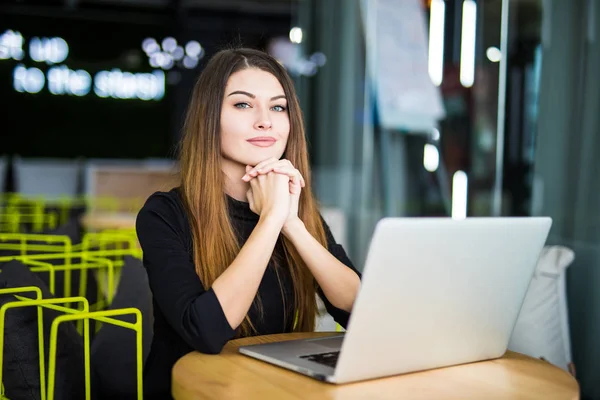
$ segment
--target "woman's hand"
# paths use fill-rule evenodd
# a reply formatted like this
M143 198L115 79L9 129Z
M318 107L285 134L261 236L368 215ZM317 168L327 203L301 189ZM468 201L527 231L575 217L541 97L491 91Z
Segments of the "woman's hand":
M284 225L288 225L296 220L299 220L298 215L299 200L302 189L305 185L304 179L298 170L292 165L290 161L284 159L280 160L272 158L258 164L253 168L246 166L246 174L242 179L251 183L256 179L266 175L277 174L288 177L289 187L290 199L288 216Z
M289 215L289 208L291 197L289 190L289 178L283 174L270 173L272 174L260 175L250 180L251 189L247 191L247 196L250 208L253 212L261 216L261 218L269 218L273 219L283 226ZM247 166L246 170L249 171L251 168Z
M286 175L290 178L290 184L293 183L302 187L306 186L304 179L300 173L292 164L289 160L283 159L270 158L258 164L254 167L246 166L246 175L241 179L246 182L250 182L252 178L262 175L268 174L270 172L274 172Z

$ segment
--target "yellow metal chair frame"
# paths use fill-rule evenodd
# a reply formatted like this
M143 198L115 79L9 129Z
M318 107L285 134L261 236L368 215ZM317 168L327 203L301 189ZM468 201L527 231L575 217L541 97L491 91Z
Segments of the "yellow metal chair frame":
M91 312L82 312L74 314L58 316L53 322L51 327L48 393L48 400L54 400L54 385L56 352L58 329L59 324L68 321L82 320L86 329L89 329L89 320L93 319L100 322L107 323L129 329L134 330L136 334L136 380L138 395L138 400L143 400L143 366L142 343L142 316L140 310L135 308L127 308L125 309L111 310ZM88 345L85 349L88 355L86 359L85 372L85 382L86 400L91 400L91 375L89 359L89 330L88 332ZM124 315L134 315L136 319L134 323L125 322L118 319L109 318Z
M111 324L135 331L136 335L136 382L139 400L143 400L143 365L142 342L142 316L140 310L135 308L90 312L87 300L82 297L61 298L53 299L42 299L41 289L35 287L21 287L23 288L0 289L0 294L13 294L18 301L8 303L0 307L0 380L2 383L2 369L4 338L5 314L8 309L21 307L34 306L38 307L38 341L40 376L41 400L54 400L56 369L56 358L58 339L58 328L61 323L69 321L82 321L84 328L83 334L84 340L84 371L86 400L91 400L90 331L89 333L89 319ZM49 308L66 313L54 319L51 326L49 345L48 384L46 392L44 349L43 328L43 318L41 307ZM126 322L112 317L134 314L135 318L135 323ZM82 309L74 309L57 305L64 303L77 303L82 303ZM35 292L35 299L15 295L24 292Z
M4 215L0 220L0 233L19 233L19 217L17 214L9 213Z
M48 199L43 196L26 197L16 193L0 194L0 205L4 204L5 208L11 212L21 212L39 214L43 214L46 209L50 207L58 209L58 223L62 224L67 222L69 217L69 211L75 207L84 207L89 210L99 210L109 212L117 212L121 210L134 211L139 210L145 199L134 198L128 199L120 199L110 196L62 196L57 199Z
M31 223L33 232L39 233L45 229L55 229L58 225L58 215L54 212L30 213L11 212L0 214L0 221L8 221L4 224L15 229L20 229L21 223ZM18 232L12 232L17 234Z
M97 270L96 280L98 285L97 302L89 306L92 311L101 310L107 307L112 303L120 277L120 268L123 264L122 260L113 261L115 257L122 257L126 255L141 258L141 249L117 249L102 251L98 250L81 252L63 253L34 254L23 256L10 256L0 257L0 262L5 262L15 259L37 268L31 270L35 272L49 270L53 275L62 270L65 274L65 281L62 294L67 297L71 295L71 272L76 269L81 271L78 292L79 296L85 297L87 285L87 273L83 272L92 269ZM52 264L47 261L65 259L65 264L60 265ZM54 277L52 277L52 286L51 291L54 295ZM102 323L98 322L95 328L97 332L100 328ZM77 329L81 332L83 326L79 325ZM73 262L79 258L80 262Z
M8 250L20 252L20 255L26 255L30 252L63 253L69 253L73 251L71 239L65 235L30 234L20 233L0 233L0 250ZM7 243L5 242L19 242L17 243ZM46 243L47 244L38 244L41 242Z
M0 294L14 294L17 301L13 301L5 304L0 307L0 382L2 382L2 373L4 342L5 316L8 309L32 306L38 307L38 340L41 398L42 400L46 400L46 394L44 388L46 387L45 376L45 362L44 349L43 326L43 315L40 306L63 312L70 313L81 311L85 313L89 312L89 306L86 298L80 297L45 299L42 298L41 288L36 287L21 287L17 288L0 289ZM84 324L84 361L89 367L89 324ZM56 343L54 343L54 354L50 352L50 359L49 372L49 380L54 381L55 367L55 360L53 363L51 358L56 356ZM79 303L83 306L81 310L78 310L58 305L65 303ZM35 299L15 295L24 292L35 292ZM50 345L52 351L52 340L56 341L56 334L50 337Z
M57 270L63 270L65 275L64 290L65 296L70 296L71 280L71 268L66 267L62 269L47 263L41 263L42 260L36 259L32 259L27 256L33 256L30 252L49 253L59 253L68 254L72 252L72 244L70 238L65 235L50 235L34 234L12 233L2 233L0 236L0 250L6 250L19 252L19 256L8 256L0 257L0 262L7 261L14 258L19 259L27 264L37 264L38 267L47 268L50 274L50 290L55 295L55 274ZM68 257L66 265L68 266L71 260ZM42 269L32 270L34 272L44 271Z
M8 256L0 257L0 262L8 262L12 260L17 260L29 266L32 272L39 272L46 271L50 273L49 288L52 294L56 295L55 286L55 276L57 271L63 271L65 274L65 281L63 289L63 293L65 297L71 297L71 280L66 279L67 274L70 277L73 270L81 270L80 281L77 295L85 297L87 285L87 274L82 272L92 269L106 270L106 284L103 288L99 288L98 298L106 297L106 305L102 300L95 304L93 308L97 309L111 304L115 291L116 283L114 262L109 259L82 253L54 253L52 254L40 254L21 256ZM57 259L63 259L67 260L65 264L59 265L49 263L40 260L55 260ZM73 262L73 258L82 260L78 263Z
M81 244L77 246L75 246L73 251L80 251L84 252L93 251L102 251L118 249L138 249L137 235L128 230L123 231L119 230L111 230L107 232L104 231L100 232L91 232L87 233L83 236Z

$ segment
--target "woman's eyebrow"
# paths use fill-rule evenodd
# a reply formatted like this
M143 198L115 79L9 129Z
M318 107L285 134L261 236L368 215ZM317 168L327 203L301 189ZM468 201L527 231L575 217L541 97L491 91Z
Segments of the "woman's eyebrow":
M239 91L234 91L229 94L228 97L233 95L236 94L244 95L253 99L257 97L254 94L244 91L237 90ZM271 101L276 100L281 98L286 99L286 96L284 95L278 95L276 96L275 96L270 99Z
M234 91L229 94L228 97L233 95L235 94L239 94L247 96L254 99L256 96L248 92L237 90L239 91Z

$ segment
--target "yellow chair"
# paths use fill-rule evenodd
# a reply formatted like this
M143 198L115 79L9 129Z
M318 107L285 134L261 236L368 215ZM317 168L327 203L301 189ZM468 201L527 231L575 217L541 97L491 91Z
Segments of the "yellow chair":
M0 262L8 262L14 259L19 261L29 266L32 272L48 271L50 273L49 288L53 295L57 295L55 284L55 280L56 272L63 272L65 277L62 295L65 297L71 297L71 276L74 271L79 270L80 274L80 280L77 295L85 298L87 290L87 271L92 270L103 271L102 275L104 278L102 284L98 284L97 302L92 305L91 310L98 310L110 305L114 296L117 283L114 262L109 259L90 254L78 253L49 253L47 254L39 254L20 256L8 256L0 257Z
M22 224L31 224L31 228L33 232L38 233L46 229L52 230L57 228L58 224L58 215L54 212L30 213L23 213L15 211L5 213L0 213L0 223L14 228L13 233L17 233L21 228Z
M48 391L48 400L54 400L54 384L58 327L61 322L81 320L85 321L84 326L89 329L89 320L93 319L100 322L107 323L129 329L134 330L136 334L136 381L138 393L137 400L143 400L143 365L142 342L142 316L140 310L135 308L127 308L123 309L89 312L74 313L70 315L63 315L56 318L53 322L51 327L50 344ZM89 359L89 330L87 332L88 337L84 344L87 356L85 358L85 382L86 400L91 400L91 371ZM109 317L134 314L136 321L131 323Z
M135 249L139 248L138 244L137 237L131 230L109 230L108 232L104 231L100 232L91 232L84 234L81 244L77 246L75 246L74 251L80 251L84 252L126 249Z
M81 196L62 196L57 199L55 198L49 199L42 196L28 197L15 193L4 193L0 195L0 212L4 207L4 212L10 213L33 214L37 215L46 213L54 209L57 216L57 223L60 225L65 223L69 220L71 208L84 208L88 210L98 210L110 212L116 212L122 209L131 209L136 207L139 203L139 199L131 199L131 205L125 202L109 196L94 197L85 195Z
M51 292L55 294L55 288L54 284L57 270L64 272L64 291L65 296L70 296L71 280L71 269L67 267L63 268L57 268L48 263L38 264L45 259L32 259L25 257L34 253L38 253L53 254L57 253L64 254L70 254L72 250L72 244L70 238L65 235L49 235L33 234L11 233L0 233L0 250L12 251L17 254L0 257L0 262L5 262L9 261L17 256L22 256L25 263L34 264L38 267L45 268L50 273L49 284ZM38 269L33 272L38 272L42 271L45 269ZM67 258L68 262L71 259Z
M86 208L88 204L88 200L84 197L79 196L73 197L63 196L57 200L55 206L58 210L59 214L59 224L62 225L67 223L69 219L71 210L77 207L82 208Z
M23 214L37 217L26 217L23 222L28 219L35 220L36 229L40 223L43 224L43 217L39 217L44 215L45 207L45 202L43 198L39 196L33 197L24 197L19 194L12 193L8 195L4 208L1 213L12 214Z
M19 194L11 193L6 195L6 200L5 204L7 212L21 212L39 214L43 213L45 206L45 202L44 198L40 196L32 197L24 197Z
M114 264L115 270L114 281L118 282L120 278L121 268L123 265L123 258L126 254L137 258L141 258L141 250L138 246L137 237L133 236L130 232L114 231L109 233L100 232L98 233L88 233L84 235L81 245L81 253L111 260ZM106 285L111 281L110 277L105 275L103 270L98 270L96 276L99 291L112 290ZM116 287L116 283L112 287Z
M38 307L38 338L41 396L42 400L54 400L54 394L56 371L56 360L58 340L58 328L61 323L69 321L76 321L83 323L84 358L85 400L91 400L90 334L88 321L93 320L111 324L135 331L136 335L136 382L139 400L143 399L143 390L142 317L140 310L133 308L90 312L87 299L80 297L49 299L42 299L41 289L35 287L21 287L23 288L0 289L0 294L14 294L17 301L11 302L0 307L0 382L2 382L2 370L4 331L4 320L7 309L34 306ZM45 368L43 325L43 318L41 307L49 308L66 313L54 319L51 326L49 345L48 381L46 386L45 375ZM126 322L112 317L134 314L135 318L135 323ZM78 303L82 305L81 310L57 305L63 303ZM35 292L35 298L29 298L15 294L24 292Z
M59 223L62 224L68 222L70 215L70 211L74 208L83 208L87 210L103 210L111 212L115 212L119 210L120 206L118 200L112 197L93 197L85 195L83 196L77 196L73 197L65 196L61 197L57 200L46 202L46 208L54 208L58 210L59 216Z
M42 252L47 253L68 253L72 252L72 244L71 240L68 236L64 235L34 234L16 233L0 233L0 250L16 251L21 255L27 255L34 252L38 253Z
M121 236L122 235L133 237L137 239L137 233L135 228L120 228L116 229L104 229L99 232L101 234L110 235L112 234Z
M19 222L19 215L12 213L8 213L1 216L0 219L0 233L18 233L20 229Z
M64 253L33 254L22 256L10 256L0 257L0 263L16 259L30 266L33 272L48 271L52 272L51 291L56 296L54 277L57 272L63 272L65 277L61 295L67 297L71 296L71 277L75 271L79 271L79 285L76 295L83 297L87 295L88 275L87 271L95 271L97 288L96 301L90 305L90 311L97 311L105 309L111 305L120 279L120 274L124 256L130 256L141 259L141 249L117 249L111 250ZM97 322L95 326L96 333L101 327L101 322ZM81 332L83 328L80 324L76 328Z
M45 358L43 330L43 315L40 307L43 306L58 311L69 313L81 311L85 313L89 312L89 306L87 300L82 297L43 299L41 289L37 287L21 287L15 288L0 289L0 294L14 294L17 301L10 302L0 306L0 382L2 382L4 337L5 321L6 312L10 309L15 308L35 306L38 307L38 345L39 355L40 383L41 391L40 396L42 400L46 400L45 381ZM84 358L85 362L89 367L89 324L84 324ZM49 370L49 380L54 380L55 368L55 359L52 363L52 358L56 356L56 351L50 353L50 365L54 368ZM58 305L65 303L80 303L83 308L80 310ZM16 294L25 292L35 292L35 298L27 298ZM50 347L52 350L52 340L56 341L56 334L50 337ZM54 343L54 349L56 349L56 342Z
M95 250L79 252L65 253L57 253L35 254L4 256L0 257L0 262L7 262L13 259L30 262L35 261L44 261L49 263L50 261L63 260L63 264L52 263L53 271L67 271L75 269L104 269L110 279L106 280L106 288L105 292L110 299L114 293L114 289L118 281L117 270L117 265L123 266L122 258L125 256L130 256L141 259L142 253L139 248L129 249ZM118 263L113 261L114 257L118 259ZM80 262L74 262L74 260L80 260Z

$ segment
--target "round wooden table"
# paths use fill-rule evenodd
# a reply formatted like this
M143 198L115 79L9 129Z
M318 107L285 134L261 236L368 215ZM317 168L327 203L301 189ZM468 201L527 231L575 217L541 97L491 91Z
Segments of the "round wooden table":
M87 213L82 216L80 221L82 225L86 230L91 232L95 231L99 231L107 229L135 229L137 214L133 213L123 212L115 213L117 212L93 212L91 213Z
M274 399L278 400L293 399L491 399L579 399L579 384L570 374L544 361L511 352L499 359L341 385L324 383L297 373L242 355L237 350L239 346L252 344L340 334L316 332L273 335L240 339L229 342L218 356L192 352L181 358L173 368L172 394L175 399Z

